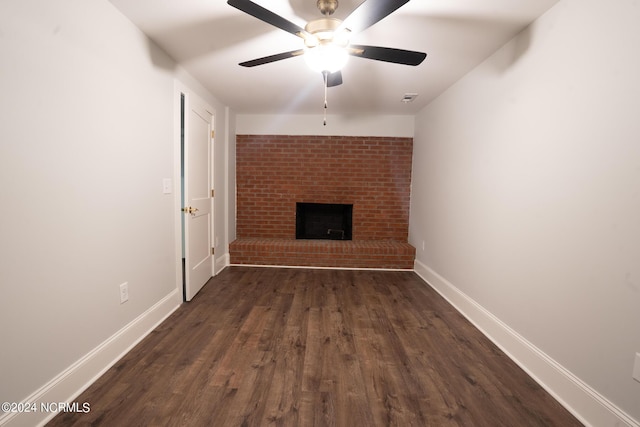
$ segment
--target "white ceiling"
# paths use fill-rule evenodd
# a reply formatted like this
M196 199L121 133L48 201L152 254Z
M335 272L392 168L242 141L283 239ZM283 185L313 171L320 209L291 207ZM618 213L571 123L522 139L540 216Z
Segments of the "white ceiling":
M329 114L414 114L509 40L559 0L413 0L371 27L352 37L352 43L396 48L426 52L428 56L422 64L416 67L352 57L342 71L344 84L328 89ZM302 48L302 39L250 16L228 5L225 0L109 0L125 15L213 94L220 101L240 114L322 114L324 91L322 75L309 70L301 56L251 68L240 67L237 63L265 56ZM322 17L316 6L316 0L252 0L303 28L308 20ZM343 20L363 0L339 0L339 8L333 16ZM405 93L419 93L417 100L407 104L400 102Z

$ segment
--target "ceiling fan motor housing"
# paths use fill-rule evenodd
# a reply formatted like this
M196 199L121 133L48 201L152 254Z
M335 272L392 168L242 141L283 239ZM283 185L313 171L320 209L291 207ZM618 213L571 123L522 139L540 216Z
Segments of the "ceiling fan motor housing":
M342 23L342 21L334 18L322 18L308 22L304 30L316 37L305 38L305 43L307 47L313 47L325 43L332 43L345 48L349 42L349 36L350 32L347 28L337 33L336 31Z

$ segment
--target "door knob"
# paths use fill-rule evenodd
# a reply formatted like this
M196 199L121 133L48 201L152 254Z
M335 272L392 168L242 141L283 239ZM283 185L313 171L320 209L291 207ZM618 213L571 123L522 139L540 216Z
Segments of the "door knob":
M196 208L195 208L189 206L187 207L182 208L182 211L186 213L189 213L193 215L199 210Z

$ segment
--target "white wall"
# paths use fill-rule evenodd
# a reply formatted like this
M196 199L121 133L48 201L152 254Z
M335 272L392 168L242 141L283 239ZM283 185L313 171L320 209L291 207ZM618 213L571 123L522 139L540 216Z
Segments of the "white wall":
M199 86L182 73L171 59L105 0L3 0L0 4L0 196L0 323L3 327L0 336L0 401L18 402L35 398L67 399L79 390L76 386L117 357L121 347L130 345L179 305L181 296L176 279L176 194L162 195L162 180L175 175L175 78L183 79L186 86ZM216 127L223 136L215 150L223 165L216 164L216 180L223 179L227 149L228 110L200 88L194 88L216 108ZM129 302L119 304L119 284L129 282ZM227 211L216 201L222 237ZM219 183L223 196L229 183ZM8 420L7 414L0 414L0 424ZM19 423L35 424L38 417Z
M237 124L236 128L237 134L311 135L356 136L413 137L414 129L414 116L389 115L328 115L325 127L323 115L297 115L293 114L273 115L255 115L239 114L237 118Z
M640 421L640 384L631 378L634 354L640 351L640 114L640 6L637 1L562 0L540 19L423 110L416 118L410 234L410 242L418 248L416 267L453 299L460 297L496 322L504 322L505 330L561 370L593 398L593 406L603 405L628 423ZM553 391L592 425L607 425L588 407L558 387ZM534 375L545 377L533 364L527 367Z

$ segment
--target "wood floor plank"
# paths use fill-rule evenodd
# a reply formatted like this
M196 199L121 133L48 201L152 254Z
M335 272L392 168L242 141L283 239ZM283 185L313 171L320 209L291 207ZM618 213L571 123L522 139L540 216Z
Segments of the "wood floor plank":
M280 426L342 426L346 427L397 426L488 426L572 427L580 423L438 294L412 272L361 271L230 267L211 280L192 301L183 305L75 400L92 404L88 414L62 413L50 422L50 426Z

